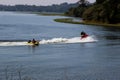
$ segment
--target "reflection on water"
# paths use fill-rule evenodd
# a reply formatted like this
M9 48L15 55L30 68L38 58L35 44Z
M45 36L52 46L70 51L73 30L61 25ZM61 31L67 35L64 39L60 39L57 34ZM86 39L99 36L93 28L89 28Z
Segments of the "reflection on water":
M111 40L120 40L120 36L115 35L117 36L113 35L110 35L112 36L105 36L106 39Z
M116 28L115 26L115 28L111 27L103 27L102 31L101 32L102 35L100 36L104 36L101 38L104 38L108 40L120 40L120 28Z

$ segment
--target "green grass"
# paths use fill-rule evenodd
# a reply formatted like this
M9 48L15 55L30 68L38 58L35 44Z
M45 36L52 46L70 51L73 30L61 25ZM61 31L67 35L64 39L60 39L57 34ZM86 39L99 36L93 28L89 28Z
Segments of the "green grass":
M52 12L54 13L50 12L22 12L20 13L25 13L34 14L46 16L67 16L63 13L56 13Z
M74 19L70 18L62 18L58 19L54 19L54 21L58 22L69 23L74 24L78 24L91 25L101 26L114 27L119 27L120 29L120 24L113 24L101 23L90 22L86 21L88 22L82 21L84 22L77 22L72 20Z
M33 12L33 14L36 14L46 16L65 16L65 14L63 13L56 13L44 12Z

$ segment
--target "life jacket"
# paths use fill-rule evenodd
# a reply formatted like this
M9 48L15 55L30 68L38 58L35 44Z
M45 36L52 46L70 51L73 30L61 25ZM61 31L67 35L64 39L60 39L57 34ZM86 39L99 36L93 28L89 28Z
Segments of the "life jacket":
M81 36L81 39L88 37L88 36L89 35L85 34Z

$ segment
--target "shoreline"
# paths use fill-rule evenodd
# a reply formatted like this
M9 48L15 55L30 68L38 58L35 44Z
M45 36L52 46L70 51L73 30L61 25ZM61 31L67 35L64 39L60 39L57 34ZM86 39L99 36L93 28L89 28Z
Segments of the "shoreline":
M35 14L45 16L67 16L63 13L51 12L30 12L28 13Z
M120 23L118 24L110 24L104 23L100 23L89 21L74 21L73 18L58 18L53 20L56 22L67 23L73 24L77 24L90 25L100 26L109 27L113 27L120 28ZM25 12L23 13L35 14L45 16L68 16L63 13L61 13L47 12ZM22 13L24 12L19 12L21 13ZM18 12L20 11L16 11Z
M86 21L81 22L75 21L74 22L72 18L57 18L59 19L54 19L54 21L64 23L77 24L90 25L100 26L111 27L116 27L120 28L120 24L110 24L102 23L98 23Z

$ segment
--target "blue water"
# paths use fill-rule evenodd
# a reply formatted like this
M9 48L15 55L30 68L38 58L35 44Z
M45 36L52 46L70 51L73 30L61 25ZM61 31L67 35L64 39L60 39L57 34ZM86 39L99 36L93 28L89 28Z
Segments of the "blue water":
M94 35L98 41L97 42L89 43L74 43L68 44L64 43L60 44L61 43L47 44L42 44L38 46L35 47L31 46L0 46L0 80L13 80L20 79L19 76L20 78L19 71L22 79L31 78L29 79L36 80L120 80L120 48L120 29L118 28L107 27L99 26L91 26L89 25L71 24L54 22L53 19L57 18L61 18L61 16L42 16L34 14L17 13L9 12L0 12L0 40L1 42L8 41L26 41L34 38L37 40L47 39L46 40L57 38L70 38L79 37L81 31L85 31L86 32L90 35ZM5 77L8 76L8 79Z

